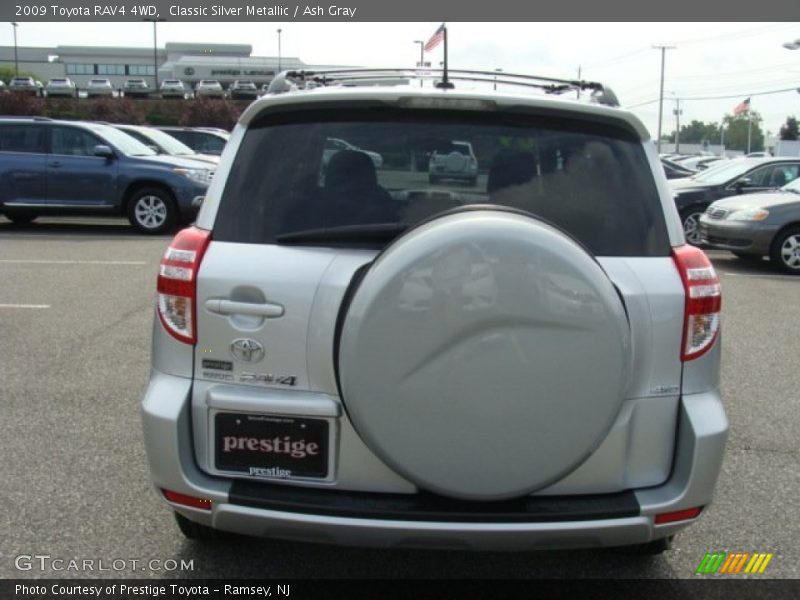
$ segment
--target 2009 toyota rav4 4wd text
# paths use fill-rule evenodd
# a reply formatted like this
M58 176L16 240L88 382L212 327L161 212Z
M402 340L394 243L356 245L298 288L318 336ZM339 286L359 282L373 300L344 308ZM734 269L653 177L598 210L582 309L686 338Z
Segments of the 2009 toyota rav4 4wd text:
M522 550L540 548L631 546L642 552L661 552L675 533L693 522L711 502L729 427L719 393L720 285L713 267L701 250L688 246L657 156L641 122L613 104L613 95L599 84L506 76L524 91L461 90L457 77L430 87L336 85L385 74L284 72L267 95L247 108L233 133L194 226L177 234L160 263L151 378L141 406L151 477L188 537L209 539L218 531L345 544ZM469 141L482 168L475 182L431 186L424 158L452 140ZM595 103L561 99L554 93L578 88L594 90ZM346 139L355 147L322 160L328 139ZM381 155L381 167L359 147Z

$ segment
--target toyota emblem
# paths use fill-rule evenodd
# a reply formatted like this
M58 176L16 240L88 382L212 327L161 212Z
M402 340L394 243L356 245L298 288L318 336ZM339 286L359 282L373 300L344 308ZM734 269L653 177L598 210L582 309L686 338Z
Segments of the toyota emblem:
M231 353L236 359L247 362L257 362L263 359L265 355L265 351L262 344L255 340L247 338L241 338L233 341L230 347Z

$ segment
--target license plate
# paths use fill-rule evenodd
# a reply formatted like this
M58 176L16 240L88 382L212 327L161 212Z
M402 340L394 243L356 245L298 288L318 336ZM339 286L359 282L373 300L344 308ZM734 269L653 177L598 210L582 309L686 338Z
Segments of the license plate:
M288 479L303 478L325 479L328 474L328 452L329 424L326 420L281 416L227 413L217 413L215 417L215 432L216 440L215 457L217 470L259 477Z

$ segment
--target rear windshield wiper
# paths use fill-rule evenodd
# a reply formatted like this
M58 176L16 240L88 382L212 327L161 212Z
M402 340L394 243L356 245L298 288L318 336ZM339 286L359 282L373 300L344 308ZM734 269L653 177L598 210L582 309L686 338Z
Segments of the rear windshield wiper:
M403 223L375 223L367 224L352 225L294 231L277 235L276 242L283 244L323 243L327 242L340 244L351 243L388 243L407 229L409 224Z

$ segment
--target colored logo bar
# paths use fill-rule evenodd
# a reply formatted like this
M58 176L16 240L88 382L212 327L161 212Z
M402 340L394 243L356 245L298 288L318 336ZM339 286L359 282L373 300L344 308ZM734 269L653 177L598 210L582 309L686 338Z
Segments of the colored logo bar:
M757 553L739 552L733 553L717 552L715 553L706 553L703 559L697 569L695 574L762 574L773 557L774 553Z

